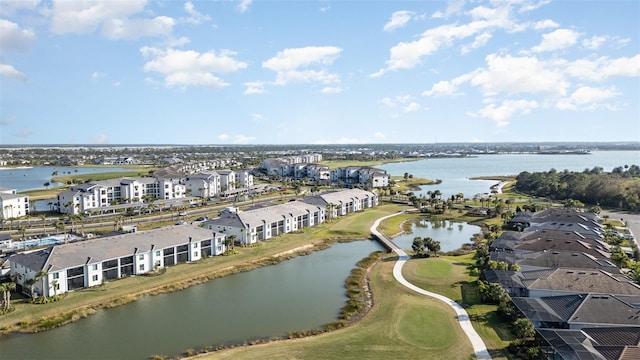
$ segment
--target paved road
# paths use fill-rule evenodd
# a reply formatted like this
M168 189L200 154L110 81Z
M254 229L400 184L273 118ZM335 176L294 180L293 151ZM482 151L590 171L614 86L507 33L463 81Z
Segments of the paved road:
M427 291L414 285L405 279L402 274L402 268L409 257L404 251L376 230L382 220L394 216L404 213L403 211L395 214L389 215L376 220L370 229L373 234L378 237L385 240L386 243L391 244L393 251L397 253L399 257L398 260L394 266L393 273L395 279L404 286L416 292L439 300L450 306L455 312L461 327L471 343L477 359L490 360L491 357L483 341L473 327L467 312L463 307L454 301L446 297L439 294Z
M605 211L603 210L599 216L601 217L607 215L612 219L616 219L621 220L626 223L628 228L635 238L636 243L640 248L640 214L636 214L624 212Z

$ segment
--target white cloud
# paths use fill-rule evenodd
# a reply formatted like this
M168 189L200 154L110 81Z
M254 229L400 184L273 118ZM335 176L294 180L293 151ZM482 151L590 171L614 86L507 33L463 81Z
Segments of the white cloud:
M0 19L0 49L5 50L13 50L24 51L28 49L29 47L36 39L35 33L30 29L21 29L19 25L8 20Z
M591 110L606 105L600 104L601 101L610 99L619 96L620 92L614 88L597 88L586 86L581 86L566 99L561 99L556 105L557 108L564 110L576 110L580 109Z
M588 49L593 50L600 48L602 44L603 44L609 39L605 36L592 36L591 38L585 39L582 42L582 46Z
M263 82L257 81L255 82L247 82L244 84L246 88L244 92L245 95L258 94L263 94L266 92L264 88L265 87L265 83Z
M228 50L221 50L217 54L212 50L203 54L192 50L187 51L171 49L166 50L148 47L143 47L141 50L142 55L150 60L144 64L143 69L147 72L155 72L162 75L165 86L172 87L176 86L182 88L193 85L198 85L213 88L220 88L230 85L213 74L233 72L246 68L248 64L236 60L232 57L236 54Z
M611 77L636 77L640 76L640 54L630 58L624 57L613 59L606 57L602 57L595 59L581 59L571 62L563 61L558 64L558 68L568 75L581 80L598 81L603 81Z
M463 9L465 4L465 0L449 0L447 8L445 12L440 11L436 11L432 16L434 18L445 18L451 15L455 14L459 14L461 13Z
M103 134L99 134L92 137L90 142L92 143L90 144L105 144L109 142L108 136Z
M324 87L321 91L322 93L327 94L335 94L342 93L343 91L343 89L339 87Z
M102 35L110 39L136 39L148 36L167 36L171 34L175 21L171 17L161 16L153 18L131 18L137 14L143 13L147 0L107 1L95 0L75 1L53 0L51 23L51 31L56 34L77 33L89 33L101 29Z
M254 0L241 0L239 4L237 6L238 11L242 13L246 12L249 8L253 1Z
M385 140L386 138L385 134L384 134L380 132L375 132L374 134L374 138L381 140Z
M91 80L94 82L96 82L101 78L106 76L106 74L101 72L96 71L91 74Z
M198 24L211 20L211 18L209 15L203 14L194 9L196 8L195 7L191 1L187 1L184 5L184 10L191 16L186 19L187 22L194 24Z
M431 89L423 92L422 94L423 96L444 97L451 97L456 96L462 93L457 92L457 87L454 83L447 81L439 81L433 85Z
M13 79L23 81L27 81L27 76L23 73L19 71L12 66L7 64L4 64L0 63L0 77L2 78Z
M500 106L498 106L494 103L489 104L475 113L469 113L469 115L485 118L495 121L497 127L502 128L506 127L509 123L508 119L517 113L524 115L528 114L533 109L537 108L539 104L535 101L523 100L504 100Z
M254 141L256 138L254 137L242 135L234 135L232 142L235 144L248 144Z
M546 19L541 21L536 22L532 25L533 29L538 30L542 30L551 28L555 28L559 27L559 24L550 19Z
M415 98L411 95L408 94L404 95L400 95L393 97L395 98L385 97L378 101L379 104L385 107L393 108L391 107L393 107L402 105L406 107L406 106L410 105L412 101Z
M191 40L187 37L183 36L178 38L170 37L164 42L165 46L165 47L170 48L181 47L191 42Z
M541 0L537 1L533 0L526 0L522 1L515 1L513 2L520 5L519 12L523 13L524 12L528 12L534 10L551 2L551 0Z
M479 47L484 47L487 43L492 37L491 33L485 32L484 32L475 37L474 41L472 44L468 45L462 47L461 51L464 55L474 49L481 48Z
M384 26L383 30L389 32L402 27L406 25L410 21L412 17L415 13L411 11L397 11L392 14L391 18Z
M421 105L415 102L412 102L408 104L403 108L404 113L405 112L413 112L417 111L421 109Z
M284 85L293 82L317 82L326 84L331 83L336 83L340 81L339 76L322 69L332 64L342 51L340 48L329 46L323 47L315 47L289 48L279 52L273 57L262 63L262 67L268 69L275 71L277 74L275 84L280 85ZM321 70L306 69L313 66L320 67Z
M13 14L16 10L34 10L39 4L41 0L0 0L0 15L9 15Z
M578 41L579 33L569 29L558 29L550 33L544 34L541 43L531 49L535 52L544 52L551 51L560 50L568 48L572 46Z
M260 121L265 119L265 117L261 114L257 113L253 113L252 112L251 117L254 121Z
M564 96L570 84L565 79L562 72L550 64L533 57L525 57L499 56L494 53L486 57L487 68L480 68L457 79L458 82L469 81L472 85L481 87L485 96L493 96L500 93L514 94L518 93L545 94L559 96Z
M225 134L219 134L217 138L221 141L225 141L229 139L229 135Z

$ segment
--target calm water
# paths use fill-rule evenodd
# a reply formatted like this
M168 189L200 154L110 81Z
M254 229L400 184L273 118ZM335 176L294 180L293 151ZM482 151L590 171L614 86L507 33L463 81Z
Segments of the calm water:
M460 222L453 222L446 220L433 222L426 220L422 220L417 223L412 224L412 234L403 234L393 239L394 243L406 250L412 250L413 238L420 237L424 238L429 237L440 242L442 252L447 252L456 250L466 243L472 243L471 239L473 235L481 232L481 227Z
M189 348L203 346L241 343L248 339L284 336L291 331L317 328L336 319L339 311L346 301L344 281L357 262L371 252L382 249L376 241L364 240L343 244L337 244L328 249L271 266L222 278L178 292L143 298L133 303L103 311L74 323L43 333L13 336L0 340L0 358L8 359L144 359L153 354L176 355Z
M427 196L427 191L440 190L445 198L462 192L468 199L479 193L489 193L491 185L496 184L496 181L474 180L468 180L472 177L498 175L516 175L523 171L547 171L553 168L559 171L566 169L572 171L580 171L597 166L603 167L605 171L611 171L614 167L635 164L640 165L640 151L595 151L588 155L553 155L519 154L482 155L466 158L449 158L427 159L411 162L385 164L379 167L392 175L401 175L407 172L416 176L431 179L442 179L442 184L425 186L414 194Z
M109 172L114 172L129 171L131 169L99 167L94 168L88 167L60 167L46 166L44 167L38 167L18 169L16 168L0 169L0 187L14 189L21 191L37 189L44 189L44 182L51 182L52 174L57 170L58 176L69 175L74 175ZM57 185L52 183L50 187Z

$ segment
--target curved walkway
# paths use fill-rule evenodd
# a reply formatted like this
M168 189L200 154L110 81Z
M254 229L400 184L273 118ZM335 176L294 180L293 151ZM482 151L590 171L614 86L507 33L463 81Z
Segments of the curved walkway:
M371 233L383 240L383 242L391 244L393 251L398 254L399 258L394 266L393 273L395 279L404 286L416 292L439 300L450 306L455 311L459 324L471 343L475 354L478 359L489 360L491 357L483 341L473 327L469 317L465 309L460 305L454 301L446 297L439 294L427 291L412 284L403 277L402 272L402 267L410 257L400 248L378 231L377 228L382 220L404 213L404 211L400 212L383 217L376 220L370 229Z

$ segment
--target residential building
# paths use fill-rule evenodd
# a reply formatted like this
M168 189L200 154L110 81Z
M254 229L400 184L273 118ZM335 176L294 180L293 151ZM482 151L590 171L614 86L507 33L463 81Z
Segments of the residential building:
M218 173L220 177L220 181L221 191L223 192L228 191L232 191L236 189L236 172L232 170L218 170L217 173Z
M59 193L57 197L57 206L59 212L69 214L76 214L83 213L90 210L103 208L118 204L129 203L140 203L144 201L152 201L158 199L166 200L184 198L186 190L185 186L166 178L156 178L147 177L143 178L125 178L99 181L72 186L69 190Z
M351 166L352 167L337 168L331 171L330 176L331 182L336 183L341 183L347 186L361 186L367 188L379 188L388 186L391 178L389 174L384 170L367 166L363 167Z
M297 231L305 227L314 226L323 222L329 217L343 216L352 212L365 210L378 204L378 197L373 193L358 189L351 189L327 193L317 196L306 197L301 201L296 201L245 211L241 211L237 209L225 212L216 218L205 221L203 226L211 230L235 236L238 241L244 244L251 244L268 239L281 234ZM328 210L331 215L327 215Z
M27 284L29 279L35 279L34 292L38 295L52 296L77 289L95 286L107 281L133 275L144 274L152 270L180 263L196 261L208 256L222 255L225 250L225 235L195 226L184 224L141 232L137 232L58 245L37 251L19 253L10 257L11 273L15 275L17 284L23 288L23 292L30 294Z
M25 195L17 194L16 189L0 188L0 219L5 220L19 218L29 214L30 207L29 196Z
M548 359L562 359L566 360L581 359L631 360L640 358L640 327L598 327L596 328L583 328L578 330L564 329L537 329L536 342Z
M191 190L191 196L206 198L217 196L221 191L221 177L217 172L213 171L214 172L201 173L189 175L186 178L185 183L186 189Z

